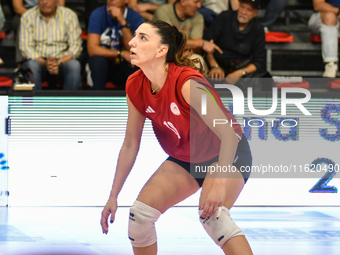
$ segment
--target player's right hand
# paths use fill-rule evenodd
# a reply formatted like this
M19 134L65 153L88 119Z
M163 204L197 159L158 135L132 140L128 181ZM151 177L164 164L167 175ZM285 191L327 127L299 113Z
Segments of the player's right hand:
M101 225L103 233L103 234L107 234L108 232L109 225L108 224L108 220L110 216L110 224L112 224L114 222L116 210L117 210L117 200L114 198L110 198L104 208L102 212L101 221Z

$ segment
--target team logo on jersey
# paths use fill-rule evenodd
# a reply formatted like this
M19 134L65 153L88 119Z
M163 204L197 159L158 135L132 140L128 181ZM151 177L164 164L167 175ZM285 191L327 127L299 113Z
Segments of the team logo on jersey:
M181 137L176 127L169 121L164 121L163 124L177 135L178 139L181 139Z
M155 113L155 112L151 106L148 106L148 107L145 112L148 113Z
M179 109L176 103L174 102L173 101L170 105L171 112L175 115L180 115L181 114Z

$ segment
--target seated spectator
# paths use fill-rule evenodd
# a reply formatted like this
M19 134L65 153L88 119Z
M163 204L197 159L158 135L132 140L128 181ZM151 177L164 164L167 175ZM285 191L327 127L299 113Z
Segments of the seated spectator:
M16 30L18 35L21 33L18 30L20 26L20 19L21 17L26 11L35 6L38 5L39 0L12 0L14 12L16 13L12 20L12 26L15 32ZM19 45L18 38L17 36L16 49L16 63L20 63L24 60L21 53L19 49ZM58 0L58 4L62 6L65 6L65 0Z
M176 2L164 5L157 9L154 15L153 20L162 20L176 27L186 33L188 39L186 45L186 49L191 49L194 53L198 53L198 54L194 54L193 58L200 58L205 71L206 69L204 59L198 55L202 50L209 53L212 53L216 50L222 53L220 48L212 41L203 40L203 36L204 24L203 16L196 10L201 7L201 0L176 0Z
M5 16L2 9L1 0L0 2L0 32L3 28L6 20L5 17ZM4 62L2 58L0 56L0 66L4 64Z
M203 0L202 7L198 9L198 13L199 12L203 15L205 24L207 28L210 27L210 26L217 16L219 14L223 11L229 10L229 1L231 6L232 10L237 10L239 6L239 0Z
M210 67L209 77L222 79L227 78L227 82L234 84L237 80L243 77L271 77L266 70L266 61L265 36L263 28L259 20L255 18L259 12L260 0L240 0L240 5L238 11L231 10L222 12L216 19L204 35L205 40L212 40L222 49L223 53L215 52L206 56L207 61Z
M262 24L265 29L265 31L268 31L268 28L270 28L280 15L286 6L289 0L267 0L267 2L269 1L268 6L267 4L265 14L261 21Z
M39 0L12 0L13 6L15 13L21 16L29 9L37 5L38 5ZM65 6L65 1L67 0L59 0L56 2L60 5Z
M89 57L89 61L86 67L87 75L87 84L97 90L101 89L105 89L106 82L109 81L120 87L124 87L128 76L134 72L136 68L131 66L130 61L130 47L128 44L133 37L135 31L144 21L141 15L126 6L128 0L107 0L107 5L101 7L97 9L91 14L88 31L88 37L87 44Z
M129 0L128 6L136 11L141 14L141 15L144 19L145 20L152 20L154 12L162 5L169 3L173 3L175 0Z
M321 36L322 41L321 46L322 57L325 64L325 70L322 77L334 78L337 76L338 66L338 45L339 23L340 4L340 0L313 0L313 5L314 9L318 13L313 13L310 18L308 25L312 32Z
M28 60L22 65L31 69L34 77L35 89L41 89L42 81L47 80L51 84L52 82L63 83L63 88L67 90L75 90L79 88L81 80L81 66L77 58L80 54L82 50L81 30L76 13L65 7L57 5L58 0L39 0L39 4L24 13L21 18L19 46L24 58Z

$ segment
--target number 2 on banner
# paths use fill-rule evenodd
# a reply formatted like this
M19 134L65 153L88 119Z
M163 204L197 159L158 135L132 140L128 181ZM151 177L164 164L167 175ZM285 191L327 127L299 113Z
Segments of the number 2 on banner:
M337 193L337 188L333 186L327 186L327 185L333 178L336 174L335 167L335 162L327 158L319 158L315 160L314 160L310 166L311 170L315 170L311 168L314 168L323 164L327 164L326 165L328 169L324 176L308 191L311 193Z

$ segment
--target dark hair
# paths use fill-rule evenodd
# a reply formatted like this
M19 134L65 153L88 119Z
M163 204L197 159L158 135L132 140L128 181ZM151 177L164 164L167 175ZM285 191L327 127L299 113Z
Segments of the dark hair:
M170 63L172 62L180 66L188 66L193 68L203 74L203 69L202 64L199 59L194 59L190 58L192 54L192 51L184 50L186 44L187 38L186 34L179 30L174 26L172 26L166 22L160 20L152 21L146 21L145 23L149 24L157 29L157 33L161 36L161 43L168 45L168 51L166 57L166 63Z

